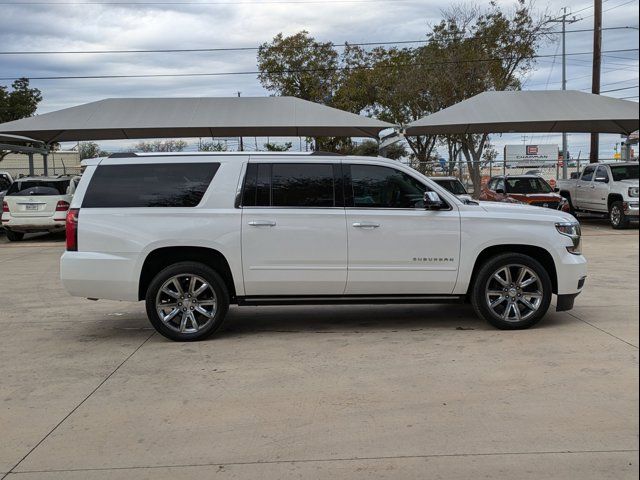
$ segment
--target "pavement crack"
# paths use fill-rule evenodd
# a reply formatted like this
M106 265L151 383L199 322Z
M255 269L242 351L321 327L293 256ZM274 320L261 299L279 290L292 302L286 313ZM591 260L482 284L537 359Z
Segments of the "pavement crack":
M603 329L585 320L570 312L566 312L567 314L580 321L616 339L636 349L640 348L639 347Z
M0 478L0 480L4 480L8 475L17 473L14 470L29 456L50 436L74 413L95 393L131 358L155 335L155 330L119 364L87 395L68 413L40 440L7 472Z
M64 469L36 470L25 470L18 472L8 472L14 475L24 474L43 473L79 472L102 471L135 470L148 469L179 468L221 466L271 465L282 464L344 462L409 459L461 457L476 457L522 455L543 455L576 454L619 453L637 453L639 449L613 449L609 450L570 450L515 452L488 452L437 454L407 455L372 456L302 459L262 460L238 462L210 462L183 464L176 464L141 466L102 467L90 468Z

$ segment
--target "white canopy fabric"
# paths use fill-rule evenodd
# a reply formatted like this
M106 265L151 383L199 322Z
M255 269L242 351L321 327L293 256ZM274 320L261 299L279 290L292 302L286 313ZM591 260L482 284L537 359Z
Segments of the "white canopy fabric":
M389 128L395 128L392 124L292 97L242 97L220 98L211 97L207 98L119 98L107 99L36 116L0 124L0 133L22 135L48 143L66 141L193 137L253 136L330 136L377 137L380 131Z
M482 93L445 109L417 120L406 127L405 135L459 134L470 133L549 132L588 133L614 133L628 135L639 128L638 103L577 91L493 91Z

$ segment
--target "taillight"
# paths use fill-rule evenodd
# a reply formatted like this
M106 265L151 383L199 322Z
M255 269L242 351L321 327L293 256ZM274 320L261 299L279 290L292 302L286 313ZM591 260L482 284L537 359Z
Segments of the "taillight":
M63 201L58 201L55 210L58 212L62 211L66 211L68 210L70 206L69 202Z
M66 216L66 251L78 251L78 221L79 213L80 209L73 208L75 209L69 209Z
M8 204L6 201L3 201L2 206L2 212L4 213L8 213L10 212Z

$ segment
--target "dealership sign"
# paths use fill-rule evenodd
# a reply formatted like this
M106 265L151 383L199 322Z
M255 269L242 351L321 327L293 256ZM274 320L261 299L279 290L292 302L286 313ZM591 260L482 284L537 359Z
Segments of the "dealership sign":
M507 164L518 164L529 163L537 165L548 164L554 164L558 162L559 158L559 147L557 144L525 145L521 144L519 145L506 145L504 149L504 157Z

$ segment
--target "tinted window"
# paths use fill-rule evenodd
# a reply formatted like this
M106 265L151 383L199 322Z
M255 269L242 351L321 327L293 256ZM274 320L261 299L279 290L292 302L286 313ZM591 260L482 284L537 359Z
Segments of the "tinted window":
M410 176L398 170L386 167L367 165L350 165L350 172L354 207L387 208L417 208L423 204L424 193L427 189L422 183Z
M337 205L336 196L336 184L333 164L297 163L276 163L272 164L260 163L248 164L243 191L243 206L303 207L333 207Z
M70 182L69 180L56 181L32 180L16 180L11 186L8 191L6 196L51 196L66 195Z
M201 200L219 166L219 163L177 163L175 164L118 165L106 165L98 166L92 177L83 201L82 207L86 208L151 207L195 207Z
M616 166L610 166L614 182L623 180L636 179L636 181L639 177L639 165L620 165Z
M541 178L525 178L509 177L506 182L507 189L505 193L520 194L552 193L552 189L546 181Z
M11 184L11 181L6 177L2 175L0 175L0 191L2 191L8 189Z
M498 190L506 191L505 190L505 184L504 179L497 179L495 187L496 192Z
M437 179L436 183L444 188L450 192L457 195L467 194L466 190L463 185L459 180L447 179L443 180Z
M591 181L595 170L595 166L589 166L584 169L581 179L581 180L586 181Z
M602 181L608 181L609 179L608 171L607 171L606 167L602 166L599 166L597 170L595 176L595 178L606 179Z

